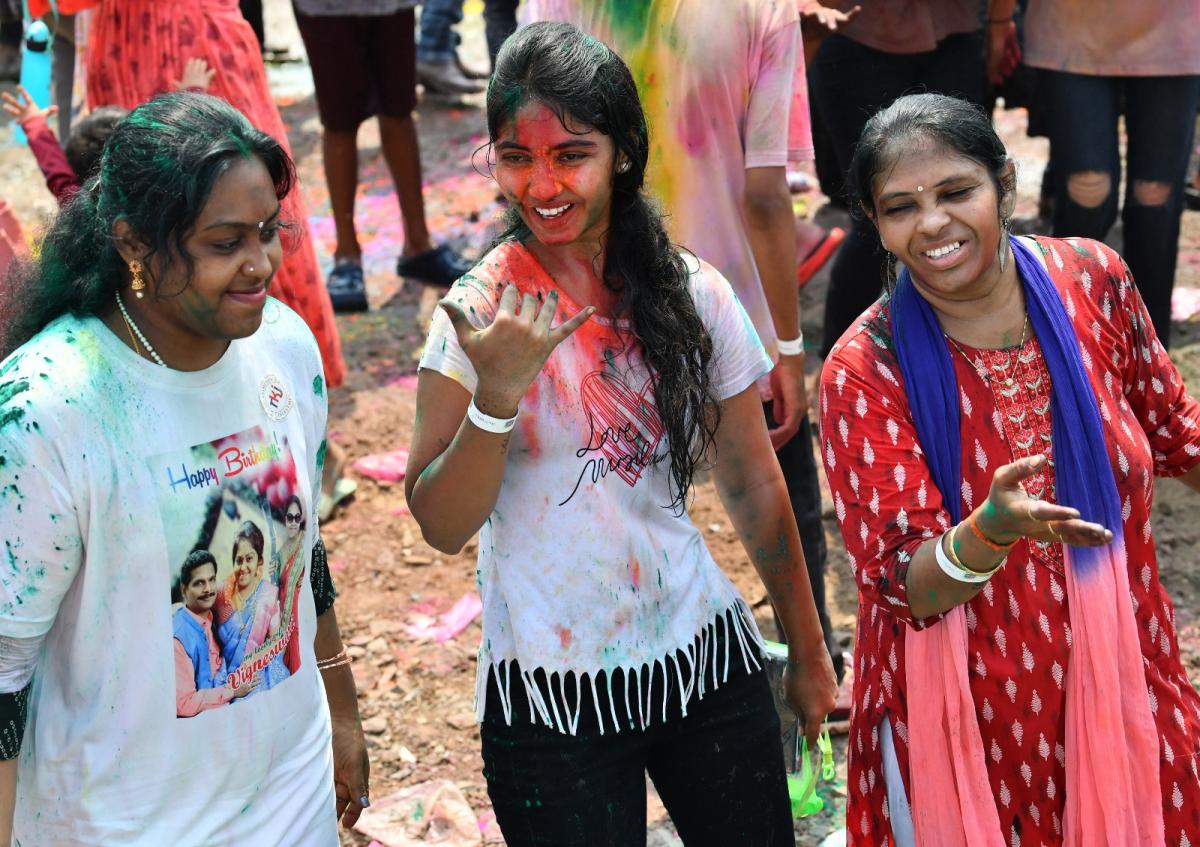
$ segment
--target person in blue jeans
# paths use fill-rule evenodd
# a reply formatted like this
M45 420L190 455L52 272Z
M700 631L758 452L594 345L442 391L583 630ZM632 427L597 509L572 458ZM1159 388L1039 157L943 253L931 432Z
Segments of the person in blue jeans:
M418 79L428 91L446 94L474 93L483 89L476 81L489 74L481 74L463 65L457 53L459 37L452 28L463 20L463 0L427 0L422 6L417 54L418 66ZM484 0L485 33L491 66L494 66L496 56L505 39L516 30L516 13L520 0Z

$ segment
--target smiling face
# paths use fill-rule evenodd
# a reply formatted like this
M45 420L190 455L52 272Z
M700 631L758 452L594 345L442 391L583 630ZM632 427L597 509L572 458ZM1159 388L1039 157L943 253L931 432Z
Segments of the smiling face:
M186 584L182 591L184 604L192 612L196 614L202 614L211 610L215 602L217 591L217 573L215 563L205 563L193 569Z
M247 539L239 539L235 547L234 568L238 590L243 592L252 585L260 575L261 567L261 559L252 544Z
M287 506L284 516L284 522L288 538L293 539L299 535L302 526L303 516L300 505L292 500Z
M1001 232L1001 200L996 182L983 165L941 145L929 142L910 145L874 182L874 217L884 246L908 268L917 287L933 297L946 300L971 300L989 293L1001 276L998 255ZM1010 207L1012 200L1009 195L1002 204Z
M260 324L268 287L283 258L279 233L280 205L269 172L260 159L236 159L217 180L184 245L195 266L189 281L186 263L177 256L158 289L162 294L127 304L135 307L166 337L161 353L169 358L171 335L176 347L220 343L254 334ZM151 271L157 264L151 258Z
M550 248L578 243L597 242L609 226L613 180L616 163L616 148L611 138L591 127L568 118L566 127L551 109L539 102L532 101L524 104L504 126L495 141L495 178L504 195L516 208L537 241Z

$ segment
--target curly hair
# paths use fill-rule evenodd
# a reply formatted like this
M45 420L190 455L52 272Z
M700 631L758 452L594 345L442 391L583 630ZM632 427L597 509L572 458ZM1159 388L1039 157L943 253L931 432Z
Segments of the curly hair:
M623 60L606 45L569 24L543 22L524 27L506 41L497 58L485 101L489 137L493 144L525 103L536 102L548 107L565 124L584 124L608 136L630 165L626 171L614 173L609 228L606 233L602 277L604 285L618 295L618 315L629 318L634 344L649 367L655 403L667 437L673 498L668 506L678 512L684 509L695 475L715 437L720 415L708 369L713 355L713 342L701 319L689 290L689 272L677 246L669 240L661 216L642 191L650 148L647 123L633 77ZM497 242L529 239L533 235L516 208L510 207Z
M265 166L281 201L290 191L296 178L293 163L278 141L253 127L242 114L221 99L189 91L161 95L139 106L115 126L102 152L99 167L55 218L41 241L36 261L15 264L0 291L0 358L6 356L62 314L91 315L113 302L114 294L128 276L113 233L115 223L124 220L149 250L146 261L156 296L172 296L180 292L162 292L160 284L177 265L185 268L184 289L190 283L195 265L184 244L219 178L237 161L257 157Z

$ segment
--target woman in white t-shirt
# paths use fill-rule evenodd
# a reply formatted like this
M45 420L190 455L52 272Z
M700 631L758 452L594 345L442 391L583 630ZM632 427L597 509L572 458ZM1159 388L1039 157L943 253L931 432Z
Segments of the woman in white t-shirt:
M761 661L761 640L748 606L720 571L685 512L695 473L708 461L721 498L780 615L791 647L784 687L811 740L834 702L836 686L815 609L785 485L771 446L754 382L772 367L730 286L713 268L674 247L641 190L650 142L636 88L626 65L610 49L567 24L533 24L505 42L488 92L487 113L494 178L510 204L507 228L481 263L456 283L436 315L420 367L417 419L407 481L410 507L430 544L450 553L480 532L478 574L484 610L476 699L489 795L509 845L644 844L646 772L687 844L793 844L776 715Z
M142 104L114 128L97 171L48 229L37 261L0 291L0 532L6 550L0 569L0 841L41 845L146 845L272 844L336 847L338 818L350 826L367 803L367 762L353 680L342 648L318 526L310 519L294 568L309 572L294 602L282 604L269 572L288 547L288 525L313 509L319 495L326 420L325 386L318 347L300 317L267 295L283 256L280 209L296 178L287 153L222 99L179 92ZM196 551L209 551L214 586L229 580L240 557L243 573L242 621L266 623L244 637L235 662L221 657L221 623L202 606L177 618L181 568Z

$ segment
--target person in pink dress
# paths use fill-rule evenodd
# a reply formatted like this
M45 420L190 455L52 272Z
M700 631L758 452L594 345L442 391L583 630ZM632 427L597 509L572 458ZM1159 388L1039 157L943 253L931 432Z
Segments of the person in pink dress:
M851 168L853 196L902 271L890 290L841 336L824 365L819 394L821 444L836 515L860 592L849 752L847 831L852 845L1200 845L1196 756L1200 746L1200 701L1181 662L1171 601L1160 581L1150 515L1155 476L1171 476L1200 491L1200 410L1159 340L1126 264L1113 250L1091 239L1015 238L1008 233L1015 195L1015 168L983 111L959 99L926 93L901 98L867 122Z

